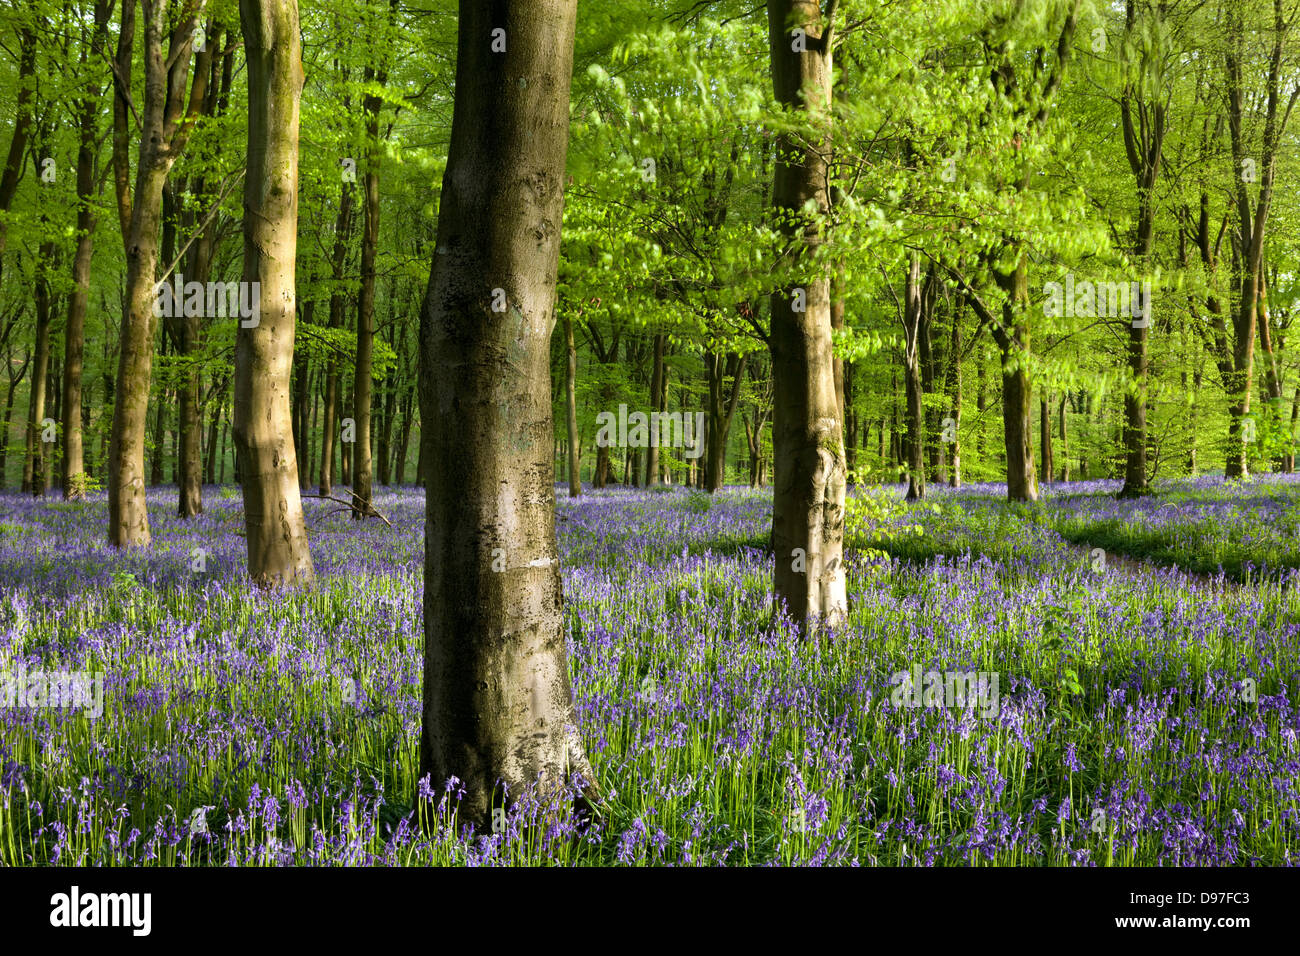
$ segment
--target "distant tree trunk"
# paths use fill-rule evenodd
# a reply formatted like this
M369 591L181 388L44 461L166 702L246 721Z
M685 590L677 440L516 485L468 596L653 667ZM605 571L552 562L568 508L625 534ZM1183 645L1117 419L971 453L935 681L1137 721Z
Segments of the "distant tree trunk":
M662 332L654 335L652 376L650 387L650 398L653 412L663 412L662 402L665 380L664 354L666 337ZM646 480L647 487L660 484L660 455L657 431L651 435L651 443L647 449Z
M94 190L101 88L98 82L92 78L78 104L78 146L76 176L77 206L76 245L73 259L72 280L64 338L63 417L63 454L62 487L65 500L84 497L85 475L82 408L82 378L84 362L84 323L87 310L94 234L97 218L92 200ZM80 60L84 68L90 50L99 58L104 54L113 2L109 0L96 0L94 7L94 27L89 48L83 43Z
M1060 471L1060 481L1067 484L1070 480L1070 464L1067 441L1067 418L1068 394L1062 393L1059 408Z
M705 363L709 397L704 485L706 491L714 493L722 489L725 483L726 453L731 424L739 399L746 358L733 353L706 352ZM725 390L728 375L731 379L730 394Z
M578 497L582 493L576 405L576 350L571 318L566 308L563 318L566 348L566 374L565 378L566 400L569 497Z
M380 97L368 94L364 99L367 141L371 150L363 183L364 218L360 262L360 289L357 318L357 344L353 393L353 415L355 422L355 442L352 446L352 517L359 520L365 517L372 497L372 457L371 453L372 409L372 362L374 331L375 269L379 230L378 141L378 114L383 102ZM383 85L387 79L384 73L368 66L365 70L365 80Z
M383 421L377 437L377 477L381 485L386 486L390 485L391 479L392 450L393 440L394 420L396 416L396 399L394 382L388 381L384 388L384 399L382 405Z
M353 219L353 204L351 183L344 180L342 184L339 210L335 220L331 267L335 286L331 294L329 325L331 329L342 329L346 298L341 284L346 264L348 247ZM339 393L339 370L337 357L332 353L327 361L322 433L319 494L325 495L331 494L335 477L334 464L336 444L339 430L338 409L341 405Z
M202 446L202 376L197 364L202 337L201 316L184 315L175 319L174 345L182 363L182 374L179 381L177 469L178 517L189 518L203 513L202 490L203 453ZM203 104L203 114L209 116L225 114L233 75L234 46L223 46L221 40L226 31L220 24L209 23L207 43L217 51L211 61L207 94ZM214 219L205 222L189 249L186 273L192 280L205 285L210 279L219 233ZM193 209L189 222L198 229L211 209ZM199 178L195 194L204 192L204 180Z
M1275 181L1277 155L1300 90L1284 91L1284 52L1293 23L1285 15L1281 0L1275 0L1272 39L1264 89L1258 93L1243 88L1243 72L1246 44L1262 43L1263 23L1246 25L1245 12L1239 4L1226 7L1224 49L1227 125L1230 137L1236 211L1234 244L1238 263L1234 292L1237 296L1230 341L1221 316L1216 316L1220 367L1230 402L1226 478L1248 478L1250 455L1247 447L1245 422L1250 413L1254 366L1254 344L1261 315L1259 307L1264 278L1263 269L1265 239ZM1251 206L1251 190L1240 173L1247 160L1259 164L1260 175L1254 210ZM1246 140L1253 115L1265 114L1258 152ZM1202 242L1202 255L1207 255L1207 243Z
M351 488L353 484L353 474L352 470L355 441L355 421L350 419L344 419L345 422L351 420L353 437L351 441L340 441L340 463L339 474L342 484ZM353 408L354 404L350 386L348 387L342 396L341 407L347 409Z
M21 491L39 496L44 492L45 478L46 443L42 438L50 357L50 328L52 316L51 294L46 270L55 253L53 242L43 242L39 249L34 292L36 316L35 339L33 352L35 357L32 371L22 484Z
M1257 307L1260 318L1258 325L1261 355L1263 362L1263 388L1268 401L1268 413L1278 434L1285 434L1285 402L1281 375L1274 345L1263 277ZM1275 471L1288 474L1294 467L1293 450L1288 446L1282 450L1274 460Z
M807 632L842 621L847 610L845 573L842 560L846 467L831 331L829 277L814 273L797 286L772 292L770 345L776 402L773 419L774 466L773 545L775 553L775 598ZM833 24L824 24L816 0L768 0L769 46L775 96L782 106L806 118L822 115L831 103ZM810 202L823 214L828 211L828 129L820 142L809 142L806 134L785 132L778 135L772 200L794 264L812 261L822 240L817 225L802 212ZM801 43L791 39L802 29Z
M555 306L576 0L519 0L510 4L461 3L453 123L437 229L438 242L421 318L421 418L429 433L429 478L426 504L424 615L425 652L421 769L437 793L453 774L466 794L459 804L461 819L488 825L493 805L509 804L533 784L554 793L576 772L591 789L595 779L576 729L569 678L554 520L550 352ZM509 308L503 315L491 310L493 288L503 288ZM506 49L493 52L493 31L499 29Z
M1044 391L1040 398L1040 451L1042 466L1041 470L1046 482L1050 483L1055 473L1054 451L1052 441L1052 427L1049 395Z
M26 374L32 359L30 351L25 353L22 363L15 374L12 353L7 348L5 365L8 376L8 384L2 431L0 429L0 488L5 488L7 479L7 455L9 443L9 434L12 423L12 413L15 402L16 391Z
M858 450L860 443L860 425L858 412L854 401L855 379L855 369L852 362L844 362L845 437L846 441L846 465L850 481L856 483L858 470Z
M401 423L398 439L393 458L393 482L399 486L404 485L413 415L411 395L408 391L401 401Z
M244 193L244 282L260 282L258 324L249 328L241 320L236 339L234 433L240 462L250 578L259 588L311 583L313 573L300 496L296 456L292 435L289 385L295 339L295 274L298 219L298 148L300 99L303 81L297 0L240 0L240 14L248 67L249 101L247 164Z
M953 471L948 483L951 488L961 488L962 482L962 320L961 312L957 311L953 316L952 341L949 342L948 379L948 400L952 405L952 420Z
M150 470L149 485L158 486L164 483L164 465L166 458L167 407L170 401L170 392L165 388L160 388L158 401L154 416L154 431L152 439L152 453L149 460ZM167 354L164 348L163 355Z
M1146 267L1153 245L1155 212L1155 187L1161 171L1163 141L1165 133L1165 109L1159 92L1145 100L1137 83L1131 81L1125 84L1120 104L1126 154L1136 183L1138 214L1134 252L1137 261ZM1128 321L1127 357L1134 388L1125 395L1124 447L1125 451L1124 484L1119 497L1139 497L1150 492L1147 474L1147 395L1149 371L1149 327L1151 316L1145 315ZM1126 0L1126 33L1131 35L1136 27L1137 0ZM1147 50L1140 55L1142 70L1160 69L1149 62L1152 54ZM1140 121L1135 128L1131 115L1136 97Z
M903 318L905 347L904 362L904 375L906 410L906 459L908 482L906 497L909 501L925 498L925 481L923 387L920 349L922 341L924 304L920 276L920 254L913 251L910 260L903 303Z

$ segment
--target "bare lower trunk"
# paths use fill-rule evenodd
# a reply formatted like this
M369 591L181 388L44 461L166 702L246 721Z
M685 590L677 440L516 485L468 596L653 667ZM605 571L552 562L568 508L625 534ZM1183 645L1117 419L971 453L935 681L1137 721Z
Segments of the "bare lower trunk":
M425 647L421 769L437 793L454 774L465 792L459 818L481 824L491 821L491 807L512 802L532 784L553 793L576 771L590 787L595 780L578 735L571 696L554 525L554 472L550 364L569 115L568 105L576 0L522 0L508 5L461 3L452 138L441 196L436 248L421 318L420 411L428 442L423 618ZM499 27L507 48L494 53L488 38ZM506 312L493 312L494 288L504 292Z
M566 406L569 492L570 497L578 497L582 493L576 405L576 351L571 319L566 311L564 322L566 345Z
M1052 441L1052 426L1049 395L1045 392L1040 397L1040 448L1041 472L1044 477L1044 481L1050 484L1055 473L1054 451Z
M913 252L910 258L909 269L904 289L903 311L904 339L904 375L906 414L905 446L908 483L906 494L907 500L918 500L925 497L923 382L921 370L921 353L923 313L923 295L920 280L920 254Z
M378 111L382 102L378 97L366 96L365 103L367 114L367 134L372 150L363 184L364 220L360 264L361 281L357 317L357 344L353 393L353 416L355 423L351 480L354 520L366 517L372 497L372 465L371 442L372 420L372 363L374 332L375 264L377 250L379 221L378 150L374 148L378 130ZM366 78L371 81L375 74L367 67ZM379 83L385 82L381 74Z
M73 288L70 293L64 339L63 414L63 445L62 486L64 499L82 498L85 488L82 406L82 378L84 362L84 323L87 310L96 215L92 202L95 180L100 88L98 83L92 82L79 104L79 135L76 178L77 198L77 238L72 271ZM95 23L91 46L96 55L103 56L112 6L111 0L96 0L94 9ZM87 52L83 46L82 63L87 61Z
M652 405L652 411L662 413L662 395L664 390L665 376L664 354L666 337L662 332L654 335L652 376L650 387L650 398ZM660 484L660 455L657 436L651 435L652 441L647 450L646 486L654 486Z
M1070 465L1067 440L1067 414L1068 394L1062 394L1059 409L1059 423L1060 457L1061 464L1060 471L1060 481L1067 484L1070 480Z
M40 247L35 289L36 328L26 438L26 449L21 491L35 495L43 494L45 486L46 463L51 443L47 442L44 425L46 397L50 359L50 333L52 304L49 285L45 270L54 253L53 243L42 243Z
M301 504L296 457L291 428L290 384L295 332L295 265L297 233L299 104L303 82L297 0L240 0L240 12L248 64L249 113L244 230L244 281L260 283L258 322L251 328L241 321L236 341L234 432L241 473L250 577L259 588L311 582L313 575Z
M775 597L807 631L843 620L847 610L845 574L842 559L843 519L846 485L846 466L831 333L829 276L813 274L796 286L775 291L771 298L771 354L776 402L773 419L774 466L773 545L775 552ZM819 5L811 0L768 0L769 45L775 94L783 106L818 123L830 104L832 79L831 26L823 26ZM805 135L784 132L778 139L772 201L795 263L810 261L820 242L819 227L802 212L810 201L823 215L828 209L827 130L821 142L809 142Z
M165 54L162 45L168 17L168 3L160 0L147 8L144 32L145 93L140 110L140 142L134 196L119 194L119 213L129 226L124 232L127 274L108 468L109 540L116 547L149 545L151 538L145 500L145 454L147 415L152 365L155 277L163 190L171 168L182 151L189 131L185 94L195 21L193 14L173 26ZM212 48L201 56L189 102L197 106L206 90L206 64ZM115 140L115 170L122 184L127 174ZM130 76L130 42L124 37L119 53L125 48L125 73ZM122 137L126 114L123 110L114 137Z

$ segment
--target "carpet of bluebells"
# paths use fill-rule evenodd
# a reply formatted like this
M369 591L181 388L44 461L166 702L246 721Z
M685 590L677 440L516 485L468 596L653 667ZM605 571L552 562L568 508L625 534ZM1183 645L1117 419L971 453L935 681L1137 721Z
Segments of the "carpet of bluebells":
M20 666L103 673L104 713L96 720L73 708L0 708L0 864L155 865L698 864L1027 865L1289 865L1300 859L1300 573L1297 552L1300 482L1276 478L1239 486L1203 479L1164 485L1150 499L1117 502L1115 482L1060 484L1035 505L1007 505L1002 486L974 486L908 506L897 489L861 489L851 497L846 522L850 615L845 626L804 640L772 603L771 492L731 489L711 497L691 490L608 490L556 502L577 719L602 792L593 823L580 829L569 813L521 794L499 833L478 833L456 819L457 781L418 781L423 492L392 488L375 499L392 523L351 521L328 501L305 501L317 586L288 596L257 594L246 585L242 513L236 489L205 487L205 515L186 522L175 517L175 491L151 490L152 548L121 554L105 544L105 497L70 503L0 494L0 680ZM985 717L976 707L893 704L891 675L912 669L998 673L998 713ZM1097 561L1094 548L1140 561Z

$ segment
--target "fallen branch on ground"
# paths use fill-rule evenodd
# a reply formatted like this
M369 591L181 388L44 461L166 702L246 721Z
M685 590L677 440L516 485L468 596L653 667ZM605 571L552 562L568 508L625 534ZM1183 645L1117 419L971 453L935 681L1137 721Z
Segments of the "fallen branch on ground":
M343 510L354 512L359 510L364 517L379 517L390 529L393 527L390 521L369 502L354 493L351 502L329 495L302 493L301 497L330 500L345 506Z

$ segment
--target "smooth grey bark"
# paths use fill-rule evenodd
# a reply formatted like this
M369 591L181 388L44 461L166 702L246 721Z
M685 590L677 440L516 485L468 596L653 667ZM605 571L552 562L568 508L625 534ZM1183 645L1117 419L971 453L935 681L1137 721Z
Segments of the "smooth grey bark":
M465 0L460 6L453 126L439 212L437 243L421 316L420 396L427 472L423 622L425 643L421 770L437 793L452 775L462 782L461 820L488 823L493 805L508 804L534 783L545 793L558 792L575 772L589 789L595 781L577 731L570 687L556 540L550 342L554 326L576 0L521 0L508 4ZM504 294L505 312L493 311L494 288ZM503 30L504 51L493 51L493 30Z
M259 282L259 313L257 325L239 324L236 341L233 428L243 496L250 577L259 588L311 583L313 572L301 502L296 455L291 428L290 383L296 323L295 280L298 215L298 144L303 78L297 0L240 0L240 14L248 66L249 106L246 177L244 187L244 282Z
M846 583L842 555L846 465L832 345L829 275L817 272L771 295L771 350L775 406L773 418L774 475L773 540L775 559L775 597L806 632L841 622L847 611ZM768 0L770 67L777 101L821 133L783 132L777 139L772 204L777 222L789 244L791 259L796 265L811 261L821 241L818 223L803 212L810 201L823 216L828 212L829 115L832 89L832 53L835 1L830 2L826 19L815 0ZM802 42L794 43L793 30L803 30Z
M185 94L198 11L173 25L165 54L162 41L168 20L168 0L141 0L145 14L143 59L145 66L144 98L139 110L141 127L134 194L119 192L119 212L129 224L123 234L127 264L125 306L121 323L119 359L108 466L109 541L117 547L149 545L151 538L145 500L145 452L148 403L152 367L155 269L158 257L162 195L170 170L183 149L207 86L207 65L213 52L210 46L200 55L188 103ZM115 131L115 169L121 186L127 175L118 141L128 135L126 110L115 110L115 121L122 119ZM125 34L131 0L124 0L122 41L119 46L119 62L125 49L126 76L130 76L131 44Z

